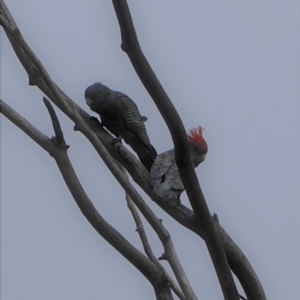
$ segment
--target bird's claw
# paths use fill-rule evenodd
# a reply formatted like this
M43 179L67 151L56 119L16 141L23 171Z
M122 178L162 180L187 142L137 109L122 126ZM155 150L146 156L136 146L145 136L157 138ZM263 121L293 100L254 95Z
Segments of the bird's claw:
M111 141L111 145L115 148L115 150L122 145L122 143L121 138L117 137L119 138L115 138Z
M126 155L125 151L122 150L121 145L122 147L122 142L120 137L116 138L111 141L111 145L113 146L115 151L117 151L120 157L124 158Z

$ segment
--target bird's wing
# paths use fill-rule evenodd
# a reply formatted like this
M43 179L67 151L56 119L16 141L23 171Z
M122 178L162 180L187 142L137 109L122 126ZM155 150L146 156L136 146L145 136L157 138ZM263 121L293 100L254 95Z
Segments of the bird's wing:
M177 190L184 190L184 187L180 177L177 165L174 161L168 170L166 174L166 181L171 183L172 187L172 189Z
M127 96L119 92L118 95L118 100L121 102L124 121L129 130L137 136L142 142L144 144L148 147L150 147L150 141L146 131L146 128L144 124L143 119L140 113L136 104Z
M174 198L181 193L185 189L181 181L177 166L175 162L175 156L174 149L172 149L159 155L156 158L150 172L151 183L154 189L155 194L161 198L167 197L170 199Z
M150 176L151 183L153 186L157 183L162 181L162 178L166 175L167 171L171 164L175 162L174 150L172 148L171 150L164 152L160 154L156 157L152 167L151 169Z

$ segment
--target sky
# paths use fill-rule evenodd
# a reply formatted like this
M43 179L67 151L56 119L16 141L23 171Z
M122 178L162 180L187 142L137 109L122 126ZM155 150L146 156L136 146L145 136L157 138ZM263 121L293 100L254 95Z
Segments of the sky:
M187 130L200 125L205 127L204 134L209 150L205 161L196 171L211 213L217 213L221 224L246 255L261 281L269 300L298 299L300 292L300 200L300 134L300 93L299 89L300 69L299 0L280 1L188 1L130 0L129 5L143 51L179 113ZM148 281L95 231L82 215L65 185L54 160L19 129L1 115L1 300L49 299L154 299L154 292ZM24 37L59 87L79 105L94 116L85 103L84 89L97 80L129 96L136 102L142 115L149 117L146 126L151 141L159 154L173 147L169 132L155 105L138 78L127 56L120 48L121 40L117 21L111 1L31 0L6 0L7 4ZM132 217L127 207L123 191L84 136L72 130L74 124L55 107L69 147L68 153L78 176L85 190L102 216L136 247L143 252ZM53 130L48 113L42 101L43 93L28 84L28 78L1 28L1 98L42 132L51 138ZM179 225L146 196L146 201L170 232L178 254L190 282L199 298L209 300L222 299L222 293L205 244L199 237ZM144 223L155 254L158 258L164 250L150 227ZM183 193L181 201L189 207L187 198Z

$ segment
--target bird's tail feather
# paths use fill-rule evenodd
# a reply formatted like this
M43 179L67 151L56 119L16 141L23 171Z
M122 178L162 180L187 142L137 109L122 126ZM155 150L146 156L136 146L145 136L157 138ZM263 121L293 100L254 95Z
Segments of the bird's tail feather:
M155 149L151 144L150 147L150 148L143 149L143 151L140 151L137 153L139 158L141 162L146 168L150 173L150 171L152 166L157 155L157 153Z
M150 146L150 151L154 161L156 157L157 156L157 152L155 148L151 145Z

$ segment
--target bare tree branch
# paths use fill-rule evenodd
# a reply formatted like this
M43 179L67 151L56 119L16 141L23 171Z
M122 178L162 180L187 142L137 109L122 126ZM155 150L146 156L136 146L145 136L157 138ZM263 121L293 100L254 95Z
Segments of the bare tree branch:
M38 58L27 44L18 28L15 28L9 24L5 18L0 14L0 22L2 25L16 41L20 47L28 57L34 65L37 70L37 72L49 89L52 94L69 113L72 114L72 109L69 103L65 101L61 92L57 86L51 79L48 73Z
M55 134L55 138L58 143L58 144L62 145L66 150L70 147L67 145L66 145L61 127L59 121L55 112L49 100L45 97L43 97L43 99L44 103L47 108L52 121L53 127Z
M32 125L24 118L15 111L2 100L0 98L0 112L8 119L19 128L23 131L34 141L38 144L45 150L49 152L52 146L51 142L47 136L42 133Z
M99 123L90 119L90 116L57 87L65 101L78 111L78 112L83 119L96 134L98 138L113 157L124 166L137 184L151 197L152 195L152 190L150 186L149 174L140 162L122 145L122 151L126 154L125 158L120 158L118 154L111 146L112 137ZM261 284L255 272L247 259L243 253L226 232L219 224L215 224L222 241L223 246L229 263L231 268L241 283L249 300L267 300ZM76 127L76 121L72 114L56 99L38 73L36 68L32 62L20 47L13 37L6 29L5 31L16 54L29 76L31 85L37 85L70 119L74 121ZM196 225L193 211L182 205L175 208L169 206L164 203L156 203L171 216L181 224L187 228L193 231L205 240L204 230L202 226ZM11 26L18 28L3 0L0 0L0 13ZM95 141L88 136L86 136L95 148L96 148Z
M219 237L201 189L192 164L189 152L189 148L185 129L180 117L171 101L161 85L144 55L140 47L128 6L126 0L112 0L119 23L122 37L122 48L128 55L140 79L153 99L165 121L171 133L175 148L175 158L179 171L180 175L196 217L196 221L205 229L205 240L222 288L223 294L226 300L238 299L238 294L221 241Z

